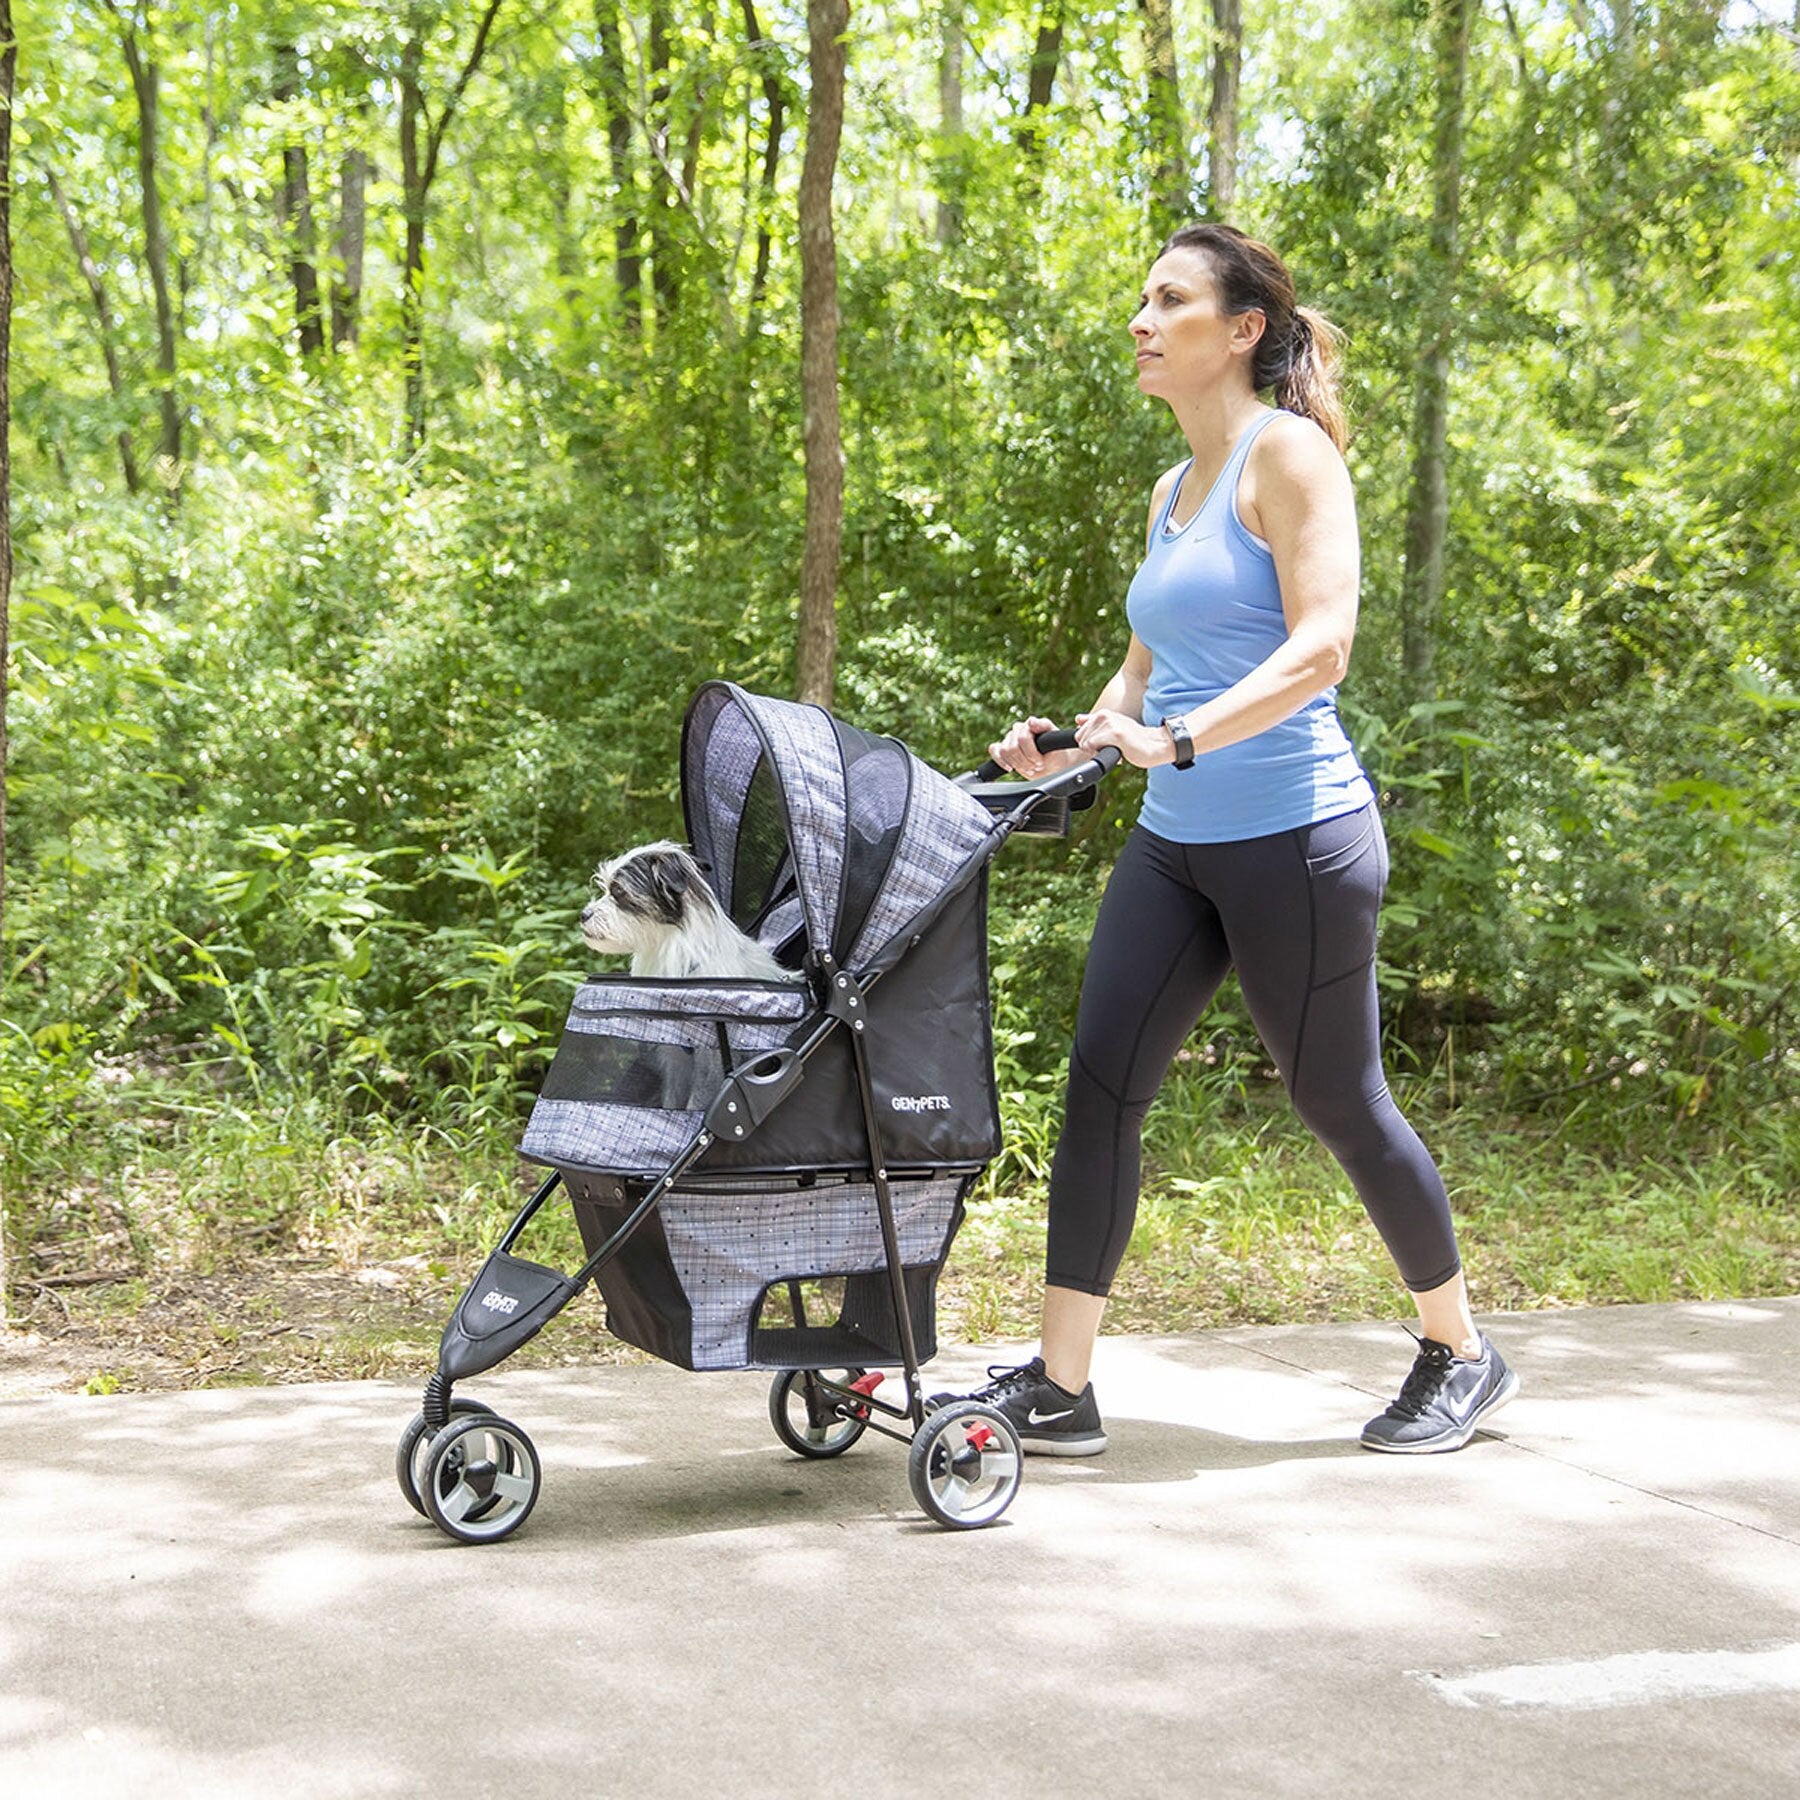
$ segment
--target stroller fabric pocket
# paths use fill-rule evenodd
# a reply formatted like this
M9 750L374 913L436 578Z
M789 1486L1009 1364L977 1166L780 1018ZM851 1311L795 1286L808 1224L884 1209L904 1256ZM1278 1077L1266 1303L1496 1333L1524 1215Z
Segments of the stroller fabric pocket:
M897 1359L900 1353L873 1186L845 1179L734 1181L677 1186L596 1276L614 1335L690 1370L813 1366ZM934 1336L933 1281L959 1225L972 1173L948 1173L893 1182L892 1195L903 1268L921 1359L930 1355ZM605 1178L570 1176L569 1185L578 1224L590 1254L619 1225L642 1187ZM779 1306L762 1319L764 1297L781 1283L825 1276L850 1276L838 1318L799 1325Z

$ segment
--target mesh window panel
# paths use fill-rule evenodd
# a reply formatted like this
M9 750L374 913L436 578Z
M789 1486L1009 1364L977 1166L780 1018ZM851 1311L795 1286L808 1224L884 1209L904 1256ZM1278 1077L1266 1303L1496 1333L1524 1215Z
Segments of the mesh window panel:
M858 938L880 893L905 823L912 759L902 745L837 723L835 727L843 761L849 829L843 862L843 885L834 950L842 961Z
M784 875L791 888L792 875L776 777L767 757L759 759L746 791L737 830L730 882L729 914L741 930L752 933L779 891Z
M774 984L620 980L586 983L577 991L559 1048L529 1121L520 1149L526 1157L555 1167L660 1174L690 1142L722 1082L727 1059L734 1067L785 1044L810 1007L802 989Z
M679 1111L704 1111L724 1080L725 1068L717 1041L698 1045L652 1042L579 1030L568 1033L540 1090L541 1099L611 1104Z

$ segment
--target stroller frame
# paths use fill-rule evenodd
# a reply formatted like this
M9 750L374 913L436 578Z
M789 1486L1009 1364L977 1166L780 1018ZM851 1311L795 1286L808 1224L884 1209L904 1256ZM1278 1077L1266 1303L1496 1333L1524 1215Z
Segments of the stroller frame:
M523 1525L541 1490L541 1464L526 1433L478 1402L453 1395L457 1384L496 1366L533 1337L613 1261L715 1145L749 1139L802 1081L806 1065L834 1038L847 1041L882 1255L875 1277L885 1276L905 1397L899 1405L876 1394L883 1377L850 1364L785 1367L772 1384L769 1413L779 1439L796 1454L813 1459L837 1457L869 1430L909 1445L909 1485L925 1513L944 1527L966 1529L990 1525L1008 1508L1019 1487L1021 1447L1011 1422L996 1409L966 1397L931 1405L924 1394L918 1338L869 1048L871 992L907 951L859 975L814 945L805 958L804 977L816 1014L800 1038L728 1065L693 1134L574 1273L567 1275L514 1253L527 1228L566 1178L554 1167L520 1209L464 1292L443 1331L437 1368L426 1384L420 1410L402 1434L396 1452L396 1480L409 1504L458 1542L494 1542ZM904 929L908 946L916 948L947 908L983 873L999 845L1017 831L1064 836L1073 810L1093 804L1095 786L1119 758L1105 749L1089 760L1035 782L1001 781L993 763L954 779L992 817L980 848ZM807 1330L801 1274L771 1281L785 1290L797 1329ZM1058 732L1038 739L1043 750L1074 747L1074 733ZM939 1260L947 1253L963 1208L958 1196ZM964 1193L982 1163L962 1168ZM955 1177L956 1165L933 1165Z

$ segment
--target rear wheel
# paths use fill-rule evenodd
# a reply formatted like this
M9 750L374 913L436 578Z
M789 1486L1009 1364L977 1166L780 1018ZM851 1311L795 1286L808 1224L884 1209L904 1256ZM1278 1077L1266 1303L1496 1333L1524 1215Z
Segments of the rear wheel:
M782 1443L796 1454L815 1460L839 1456L859 1440L867 1428L869 1409L826 1392L822 1379L844 1389L869 1378L861 1368L824 1370L791 1370L778 1375L772 1384L769 1405L771 1422Z
M994 1523L1011 1503L1020 1485L1022 1456L1019 1440L1011 1422L997 1410L978 1401L958 1399L932 1413L914 1437L908 1463L909 1484L914 1497L927 1516L949 1529L975 1529Z

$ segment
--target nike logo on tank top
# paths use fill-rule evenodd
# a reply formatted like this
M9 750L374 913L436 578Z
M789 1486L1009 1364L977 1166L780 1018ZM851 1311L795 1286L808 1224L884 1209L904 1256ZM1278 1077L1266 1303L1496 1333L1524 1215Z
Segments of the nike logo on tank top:
M1170 516L1193 464L1186 465L1157 517L1147 553L1127 592L1129 626L1152 656L1142 717L1149 726L1217 697L1273 654L1288 637L1272 554L1245 526L1235 505L1239 478L1255 439L1277 415L1272 408L1245 430L1199 510L1184 527L1171 526ZM1149 770L1140 823L1162 838L1185 843L1231 842L1290 830L1358 809L1375 796L1342 728L1333 687L1316 696L1289 718L1244 741L1200 756L1187 771L1166 764Z

